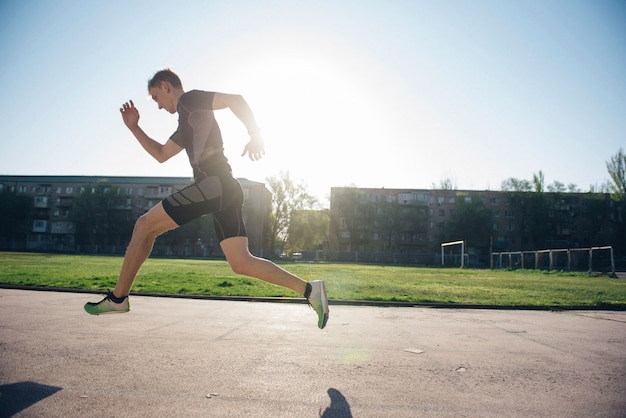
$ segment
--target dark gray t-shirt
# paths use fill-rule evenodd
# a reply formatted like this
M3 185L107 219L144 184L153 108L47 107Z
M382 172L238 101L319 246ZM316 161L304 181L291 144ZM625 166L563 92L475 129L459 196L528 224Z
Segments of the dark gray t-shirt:
M215 119L212 107L213 98L215 93L198 90L193 90L183 94L179 99L177 110L179 117L178 130L169 138L174 142L185 149L192 167L196 181L208 176L217 175L231 172L231 168L224 154L223 142L220 129Z

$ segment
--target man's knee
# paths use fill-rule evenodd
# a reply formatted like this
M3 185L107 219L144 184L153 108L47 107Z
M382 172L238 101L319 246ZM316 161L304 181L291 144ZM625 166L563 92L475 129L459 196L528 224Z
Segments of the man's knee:
M159 205L137 219L134 229L133 234L138 234L144 236L155 238L165 232L179 227Z
M228 260L231 268L234 273L241 275L247 275L248 268L246 262L242 260Z
M135 223L133 234L144 236L157 236L158 234L154 232L154 229L152 223L149 218L148 214L143 214L145 215L140 216Z
M228 261L231 268L236 274L245 275L249 276L252 269L252 265L254 260L252 256L248 256L242 255L243 256L231 257L228 260Z

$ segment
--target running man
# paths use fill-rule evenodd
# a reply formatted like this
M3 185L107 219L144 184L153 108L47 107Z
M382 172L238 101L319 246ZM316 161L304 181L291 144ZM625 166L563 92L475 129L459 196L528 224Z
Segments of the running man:
M180 79L173 71L166 69L156 73L148 82L148 92L160 109L179 114L179 127L163 145L148 136L139 126L139 113L132 100L123 104L120 111L124 123L146 151L161 164L185 149L194 172L194 183L166 198L143 215L136 222L116 286L99 302L87 302L83 308L90 314L121 313L130 311L129 293L139 269L151 253L154 242L159 235L208 214L213 214L215 230L225 257L235 273L252 277L293 290L305 297L318 316L319 329L325 328L329 315L328 304L324 282L320 280L307 282L283 269L272 262L252 255L249 251L248 240L242 214L243 196L241 185L232 175L231 168L225 156L220 129L214 117L214 110L229 109L247 128L250 138L242 153L253 161L261 159L264 154L264 142L252 111L241 95L194 90L185 92Z

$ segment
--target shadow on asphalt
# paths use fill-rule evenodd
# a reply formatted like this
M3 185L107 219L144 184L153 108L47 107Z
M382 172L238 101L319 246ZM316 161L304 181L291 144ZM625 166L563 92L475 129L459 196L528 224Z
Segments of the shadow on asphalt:
M52 386L44 385L33 382L20 382L10 384L0 385L0 418L8 418L61 390L63 388Z
M352 418L352 414L350 408L350 406L347 400L339 390L333 388L329 388L327 392L331 400L331 405L324 410L324 411L320 413L320 418Z

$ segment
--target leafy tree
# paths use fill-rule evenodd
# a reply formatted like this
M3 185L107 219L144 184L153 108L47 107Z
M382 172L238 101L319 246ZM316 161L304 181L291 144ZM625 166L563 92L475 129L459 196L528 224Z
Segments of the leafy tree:
M212 256L218 254L218 244L214 230L212 215L207 215L192 221L176 229L169 231L158 237L155 243L154 254L164 255L187 256L199 257Z
M563 193L567 190L564 184L558 181L554 181L552 184L548 185L547 189L548 189L549 192Z
M450 178L442 178L439 184L432 183L432 189L449 190L453 190L457 189L456 181Z
M501 185L501 191L524 192L529 192L533 190L532 184L527 180L522 180L511 177L503 181Z
M567 186L567 191L571 193L581 193L581 191L579 187L575 184L571 183Z
M126 201L127 199L121 196L119 187L113 187L107 180L96 183L86 185L83 192L75 199L72 212L72 219L76 226L76 243L80 245L96 247L115 246L119 248L124 248L130 238L134 221L131 210Z
M331 241L329 233L330 217L328 211L316 210L297 210L292 213L288 229L288 238L286 244L286 250L289 252L304 250L319 250L329 248Z
M291 178L289 172L281 172L278 176L274 176L266 179L267 183L272 194L272 207L271 218L269 223L270 239L270 254L276 254L283 251L288 237L288 230L292 214L296 210L312 209L318 204L317 199L309 193L304 185L295 183Z
M548 219L549 205L545 193L513 193L511 197L512 206L519 211L520 224L519 225L522 231L521 242L521 249L526 250L535 249L544 246L547 238L551 233L553 226Z
M613 206L609 196L605 194L588 195L582 206L582 211L581 216L585 225L581 225L582 233L582 240L581 245L587 247L595 245L606 245L607 243L601 240L603 227L611 222L611 207Z
M555 181L546 186L545 177L543 171L541 170L537 173L533 174L533 177L532 181L516 179L517 178L509 178L501 183L501 191L518 192L531 192L542 193L545 191L559 193L567 192L574 193L579 193L580 191L577 185L571 183L567 186L563 183L559 181ZM594 188L591 186L591 192L594 192Z
M544 191L545 180L543 172L540 170L537 174L533 174L533 183L534 191L538 193L540 193Z
M7 245L7 248L19 242L26 242L26 237L32 225L31 221L34 210L34 203L32 197L18 195L12 191L5 190L0 193L0 245Z
M610 160L606 162L607 170L608 171L612 181L610 188L613 199L618 201L622 201L626 200L626 155L621 147L617 154L613 155Z
M491 233L492 211L485 207L484 203L480 200L465 201L463 199L458 202L445 230L447 240L464 240L473 247L488 251Z
M590 185L589 189L589 193L611 193L611 185L610 181L606 180L604 182L599 185L598 184L594 184Z
M382 209L386 219L385 221L387 245L387 252L391 253L401 251L401 247L410 246L416 244L419 236L425 236L427 229L427 218L426 209L421 206L400 204L396 201L383 203Z
M331 214L331 227L339 243L343 244L340 249L350 251L355 251L358 247L360 240L359 228L362 223L363 218L367 216L369 203L367 200L364 192L355 187L344 188L336 189L332 196L331 207L333 211ZM349 234L349 241L340 235L344 231Z

